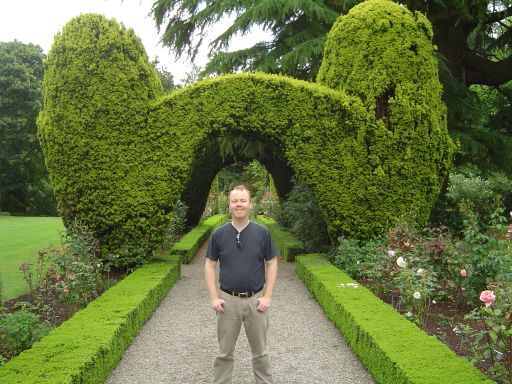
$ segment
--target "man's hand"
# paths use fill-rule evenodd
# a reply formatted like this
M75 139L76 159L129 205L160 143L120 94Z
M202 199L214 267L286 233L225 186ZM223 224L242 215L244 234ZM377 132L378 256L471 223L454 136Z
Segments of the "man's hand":
M216 312L224 312L224 300L219 298L216 298L211 300L211 308Z
M263 312L267 311L271 304L272 299L263 296L259 298L257 304L257 310L261 312Z

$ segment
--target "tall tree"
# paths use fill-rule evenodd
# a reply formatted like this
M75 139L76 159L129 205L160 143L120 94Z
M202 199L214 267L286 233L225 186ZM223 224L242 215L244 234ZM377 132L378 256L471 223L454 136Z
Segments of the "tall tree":
M162 42L179 53L194 59L203 41L205 32L215 23L230 15L236 16L230 26L210 43L211 60L206 68L206 72L219 74L242 70L257 70L274 73L282 73L304 79L314 79L320 63L326 35L339 14L345 13L361 0L307 0L263 1L241 0L232 1L192 0L156 0L151 11L158 27L163 30ZM433 24L435 40L451 74L465 85L477 84L500 85L512 79L512 59L510 47L512 39L512 4L510 0L401 0L409 9L423 11ZM236 34L245 34L256 26L271 32L273 38L269 41L257 41L249 48L231 52L226 51L231 40Z
M48 183L42 154L37 137L36 118L42 105L42 83L44 54L39 46L32 44L25 44L18 41L12 42L0 42L0 211L36 214L34 213L50 214L55 212L52 194Z

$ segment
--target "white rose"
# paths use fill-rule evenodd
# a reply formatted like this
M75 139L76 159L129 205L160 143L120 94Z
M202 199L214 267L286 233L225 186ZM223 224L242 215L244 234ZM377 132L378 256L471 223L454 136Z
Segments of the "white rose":
M416 299L420 299L421 297L421 296L420 292L416 291L415 293L414 291L413 297Z
M396 261L397 265L402 268L405 268L406 266L406 261L401 255Z

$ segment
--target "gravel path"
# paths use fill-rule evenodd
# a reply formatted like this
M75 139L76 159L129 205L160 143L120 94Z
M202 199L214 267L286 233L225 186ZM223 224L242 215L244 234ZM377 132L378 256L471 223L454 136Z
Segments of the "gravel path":
M179 384L212 383L212 366L217 350L215 315L210 309L208 296L203 274L205 247L203 245L191 264L182 266L182 275L126 352L123 358L105 384ZM322 310L295 274L293 264L280 262L278 279L272 304L268 339L275 383L369 384L375 382L353 354L332 324L324 315ZM234 384L253 384L250 349L242 327L235 354L235 365L233 379Z

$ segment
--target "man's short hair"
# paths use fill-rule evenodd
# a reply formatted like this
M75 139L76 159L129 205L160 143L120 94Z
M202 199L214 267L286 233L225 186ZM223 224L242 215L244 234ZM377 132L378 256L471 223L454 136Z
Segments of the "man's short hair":
M252 199L251 194L251 193L246 186L242 185L238 185L238 186L233 187L231 191L229 193L229 199L230 197L232 192L236 190L239 191L246 191L248 193L250 201Z

